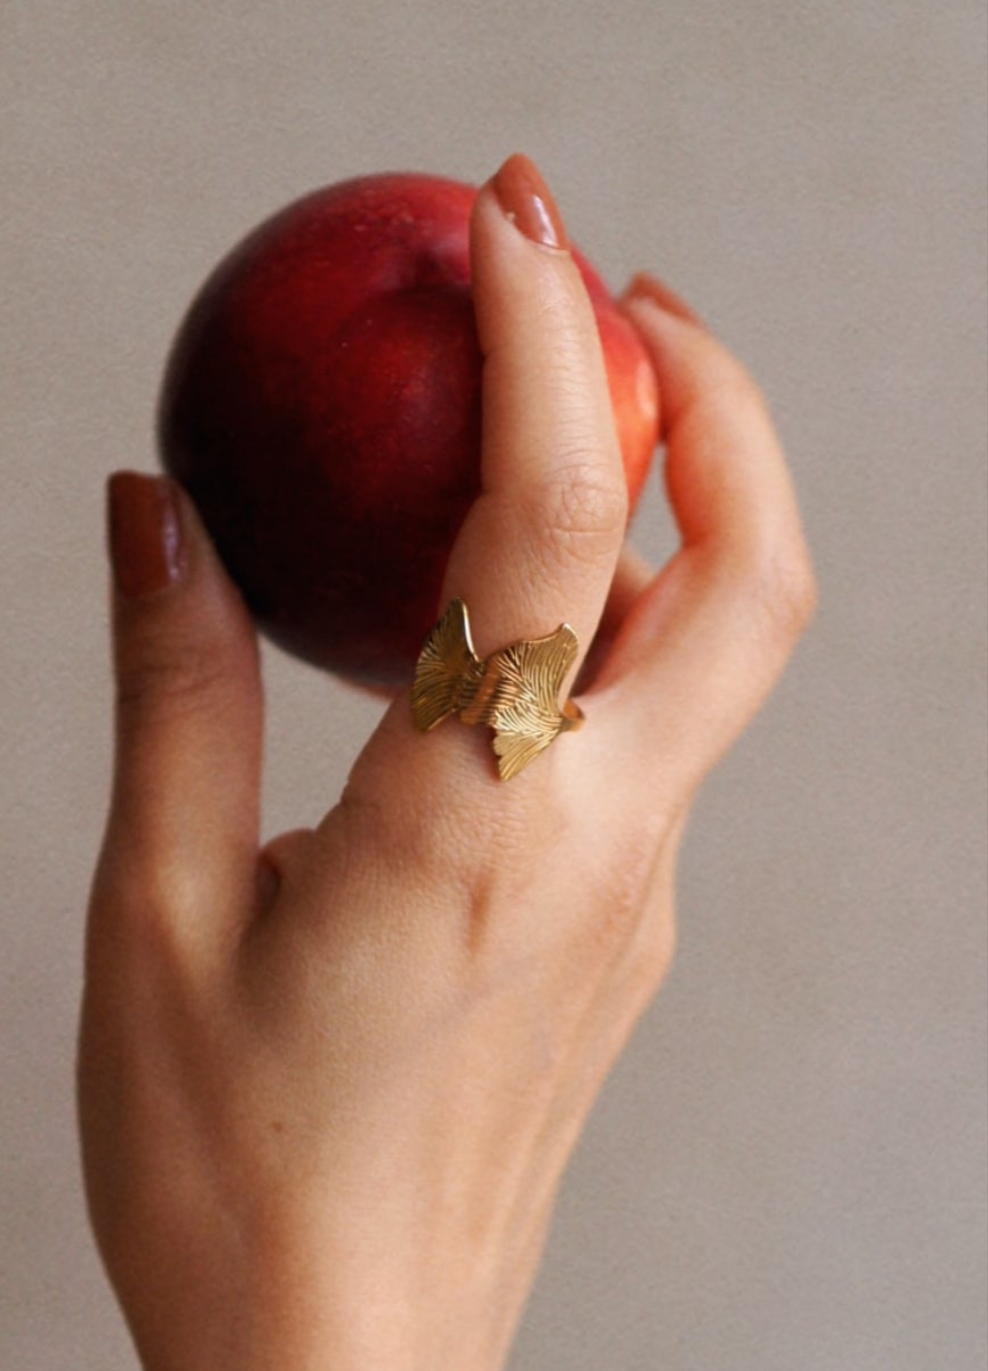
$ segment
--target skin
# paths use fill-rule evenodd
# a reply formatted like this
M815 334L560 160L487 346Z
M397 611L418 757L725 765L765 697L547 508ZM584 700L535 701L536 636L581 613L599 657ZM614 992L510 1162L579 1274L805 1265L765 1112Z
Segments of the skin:
M341 798L318 827L259 844L259 798L263 712L255 630L186 499L180 508L187 552L182 579L154 595L113 597L118 753L112 805L91 899L79 1071L82 1140L91 1217L107 1269L148 1371L450 1371L494 1371L503 1366L533 1281L562 1171L604 1079L665 975L673 951L675 856L697 786L765 700L814 608L814 580L785 463L762 396L743 368L677 298L648 276L635 279L622 305L648 348L662 395L667 487L683 543L658 576L622 545L627 498L592 311L568 251L526 238L487 185L478 197L472 228L475 296L484 362L484 490L465 522L449 566L443 602L460 595L469 604L478 654L551 631L564 616L593 652L578 693L588 720L507 785L496 779L488 732L449 721L425 737L414 729L407 690L392 703L356 763Z

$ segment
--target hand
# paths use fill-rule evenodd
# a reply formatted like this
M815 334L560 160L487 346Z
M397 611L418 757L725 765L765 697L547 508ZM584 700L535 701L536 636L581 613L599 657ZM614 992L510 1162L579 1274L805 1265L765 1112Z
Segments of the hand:
M627 500L593 316L549 196L525 162L513 159L479 194L473 224L475 295L485 365L483 492L464 524L449 565L443 605L458 595L469 605L479 655L570 622L593 658L580 680L584 730L560 738L515 781L498 781L488 733L451 719L426 736L415 731L408 692L394 701L355 765L341 800L316 829L285 834L258 851L262 702L254 629L185 496L166 482L124 473L111 485L118 758L112 805L91 902L80 1060L81 1121L88 1192L98 1243L145 1365L153 1371L351 1371L492 1371L503 1364L535 1272L561 1173L602 1082L670 963L675 854L696 786L752 716L775 681L813 605L813 583L791 486L763 401L741 366L657 283L639 277L625 303L653 358L664 409L668 488L683 546L656 578L622 545Z

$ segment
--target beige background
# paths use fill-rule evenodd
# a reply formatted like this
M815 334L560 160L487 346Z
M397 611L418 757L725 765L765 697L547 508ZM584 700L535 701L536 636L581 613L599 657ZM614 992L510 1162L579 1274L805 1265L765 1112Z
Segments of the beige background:
M134 1357L88 1239L73 1136L72 1064L83 906L108 788L109 720L101 518L103 475L116 465L154 466L150 420L163 356L182 308L213 260L259 218L309 187L361 171L414 167L480 180L517 147L540 160L579 241L617 286L636 266L653 266L684 292L749 362L773 399L800 486L824 591L821 616L773 704L706 789L681 871L682 950L672 979L605 1095L569 1177L543 1275L516 1350L515 1371L977 1371L985 1342L984 1108L985 206L984 23L981 0L854 0L808 6L788 0L645 0L460 3L0 0L3 358L0 374L3 908L0 912L0 1365L13 1371L130 1371ZM334 797L377 708L271 651L268 830L314 820ZM658 559L671 543L657 488L639 520L639 542Z

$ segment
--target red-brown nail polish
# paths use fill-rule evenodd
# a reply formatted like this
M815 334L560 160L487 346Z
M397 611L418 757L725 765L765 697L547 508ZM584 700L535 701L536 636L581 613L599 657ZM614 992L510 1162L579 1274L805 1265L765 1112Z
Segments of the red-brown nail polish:
M506 216L530 239L543 246L565 249L569 245L558 208L540 172L529 158L521 154L515 154L505 162L493 179L493 187Z
M643 272L637 274L632 280L623 297L625 301L644 300L652 302L665 312L673 315L685 321L703 327L703 322L692 308L666 284L653 275Z
M157 594L180 580L185 569L184 542L181 517L174 487L168 479L125 471L112 474L107 485L109 548L116 586L120 594L129 599Z

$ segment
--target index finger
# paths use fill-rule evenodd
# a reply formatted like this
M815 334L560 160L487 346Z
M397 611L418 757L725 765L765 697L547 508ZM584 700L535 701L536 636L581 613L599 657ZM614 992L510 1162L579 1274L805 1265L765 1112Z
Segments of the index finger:
M573 625L585 652L598 625L620 549L627 520L628 497L595 315L549 189L529 159L515 155L478 194L471 226L473 287L483 368L482 492L460 531L448 565L442 605L459 595L470 605L481 656L510 642L551 632L564 619Z
M452 706L462 673L502 670L492 657L524 644L527 677L555 696L545 710L549 716L592 642L604 609L627 523L628 494L596 316L550 192L529 160L516 155L478 193L471 225L473 292L483 362L481 492L461 527L449 559L439 611L452 607L435 634L437 664L420 715L428 736L416 732L408 699L400 696L386 719L387 746L376 736L354 778L361 781L371 773L371 758L386 751L392 776L396 766L415 768L418 785L439 784L448 798L454 778L461 775L472 797L500 784L485 716L477 719L485 727L463 728L467 710ZM533 750L519 710L520 724L507 742L497 733L502 776L518 775L534 756L542 785L550 783L557 751L572 745L569 740L547 743L548 724ZM527 790L533 779L527 774L511 791ZM481 704L489 698L486 685L475 693Z

